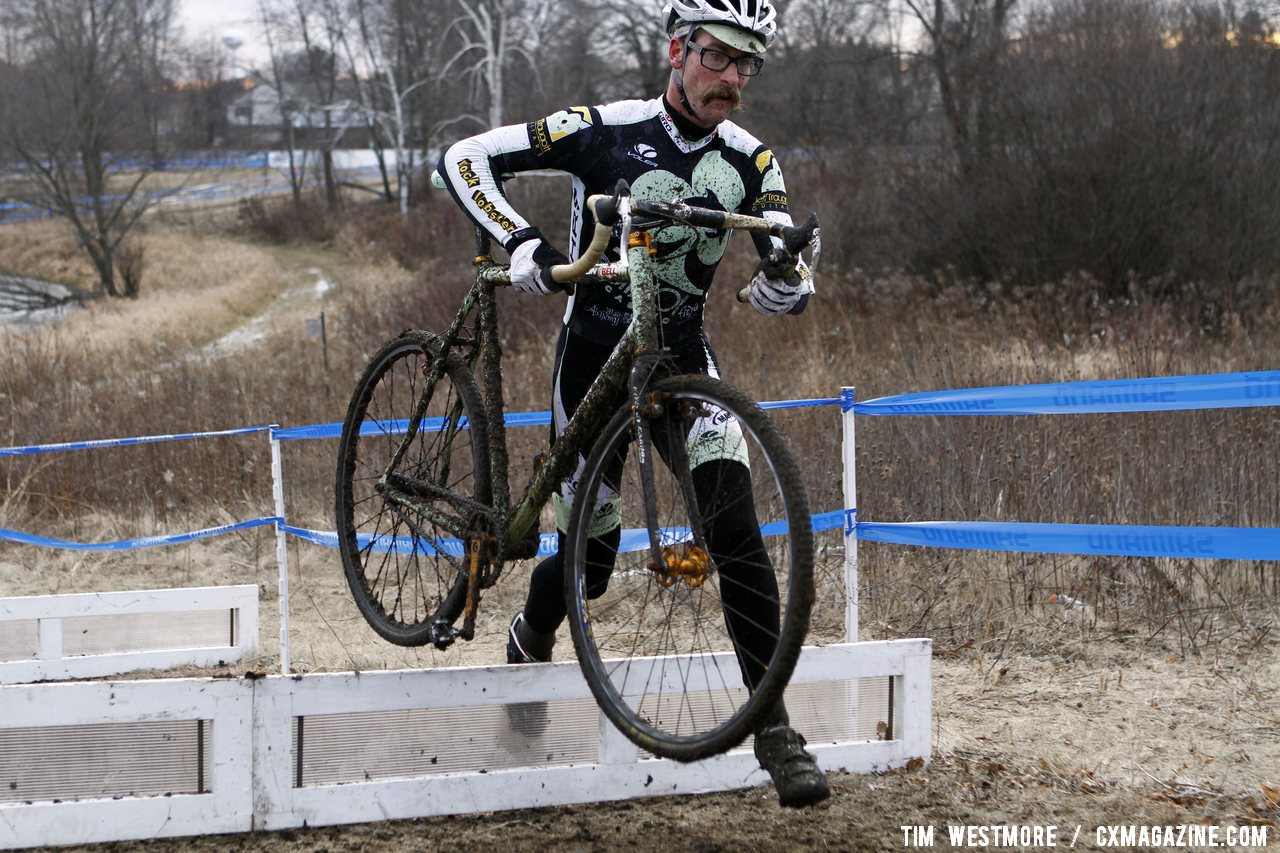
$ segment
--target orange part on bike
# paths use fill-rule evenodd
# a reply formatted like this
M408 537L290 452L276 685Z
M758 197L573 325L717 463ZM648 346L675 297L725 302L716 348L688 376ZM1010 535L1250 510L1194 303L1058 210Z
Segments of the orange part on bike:
M632 248L645 247L649 254L656 254L656 249L652 244L652 237L650 233L645 231L630 232L628 243L628 248Z
M688 547L685 555L680 562L680 572L686 584L692 589L697 589L704 584L709 574L710 558L705 550L697 546Z

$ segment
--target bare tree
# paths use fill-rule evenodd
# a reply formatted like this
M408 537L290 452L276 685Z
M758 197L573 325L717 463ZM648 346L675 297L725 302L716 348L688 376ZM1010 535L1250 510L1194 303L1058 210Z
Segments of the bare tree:
M478 100L482 92L487 102L487 112L483 117L473 112L460 116L456 120L470 119L486 127L496 127L503 124L508 65L517 58L525 63L530 73L537 75L537 64L534 58L546 24L553 11L553 4L547 0L456 0L459 14L450 27L461 40L461 45L440 70L442 76L453 74L470 79L473 98Z
M661 2L637 3L632 0L607 0L596 5L601 15L598 23L591 22L587 33L593 36L592 47L602 59L601 75L611 90L607 95L621 97L651 97L665 89L670 69L667 59L668 37L662 26Z
M361 107L374 129L374 139L386 138L395 155L396 188L395 194L402 217L408 214L415 157L408 141L416 120L412 106L414 94L432 82L432 78L404 62L407 45L402 3L377 4L368 0L355 0L355 10L364 64L368 67L367 77L360 74L360 62L353 57L349 59L353 79L357 82ZM389 42L396 51L390 59L384 42ZM420 74L414 79L415 70Z
M340 0L293 0L293 7L302 43L306 87L302 91L306 112L321 126L310 128L320 148L325 195L329 208L336 208L340 202L333 154L356 119L355 106L340 89L340 71L339 54L344 50L346 29L349 19L345 3Z
M288 8L284 0L258 0L258 11L268 55L268 66L264 80L276 93L281 139L287 158L287 176L294 205L301 204L306 171L306 150L299 152L297 136L297 116L300 106L290 93L287 51L298 39L290 18Z
M18 15L7 6L0 6L0 65L14 65L20 58L20 31Z
M844 149L881 140L876 138L889 117L878 101L900 92L882 92L899 80L892 49L886 43L876 43L885 27L884 6L877 0L794 0L787 8L784 27L779 32L778 41L770 50L761 88L767 90L763 112L776 113L788 143ZM886 112L895 117L898 111L890 109Z
M142 188L150 172L145 155L157 152L158 96L163 92L163 69L172 22L173 0L4 0L1 7L21 41L22 58L17 71L18 84L0 92L0 123L5 129L7 147L24 166L15 196L68 222L95 267L103 292L112 296L136 296L140 282L143 261L140 248L125 244L126 236L150 203Z
M992 117L1000 70L999 65L1007 46L1010 17L1017 0L904 0L922 28L928 44L928 58L934 71L939 98L949 131L951 145L958 158L962 174L972 177L989 151L993 132Z

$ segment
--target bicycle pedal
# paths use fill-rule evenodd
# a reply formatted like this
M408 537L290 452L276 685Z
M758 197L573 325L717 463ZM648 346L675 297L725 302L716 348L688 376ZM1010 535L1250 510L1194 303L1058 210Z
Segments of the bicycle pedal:
M430 626L429 637L431 644L440 650L446 650L454 643L457 638L459 632L455 631L449 623L443 620L437 620L432 622Z

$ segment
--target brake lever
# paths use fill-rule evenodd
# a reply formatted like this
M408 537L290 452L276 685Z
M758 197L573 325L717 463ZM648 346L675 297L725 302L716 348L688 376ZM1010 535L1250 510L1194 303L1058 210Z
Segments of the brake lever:
M807 264L811 275L818 269L821 253L821 229L817 213L811 213L803 225L784 227L782 234L784 248L774 247L757 265L753 274L763 271L768 278L784 279L795 275L800 254L807 247L810 251L810 259ZM737 295L737 301L741 303L749 302L751 289L747 286L740 289Z

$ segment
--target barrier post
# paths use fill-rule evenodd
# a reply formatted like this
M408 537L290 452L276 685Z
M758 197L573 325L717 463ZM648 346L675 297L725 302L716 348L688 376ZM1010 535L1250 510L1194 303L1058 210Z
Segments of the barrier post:
M271 448L274 509L276 517L276 549L279 574L278 589L280 624L279 632L281 673L287 676L290 672L289 629L289 590L287 545L285 528L285 510L280 440L277 436L278 424L271 426L269 431Z
M858 561L856 528L857 524L855 416L855 387L846 385L841 391L842 436L844 531L845 558L846 608L846 642L858 642Z

